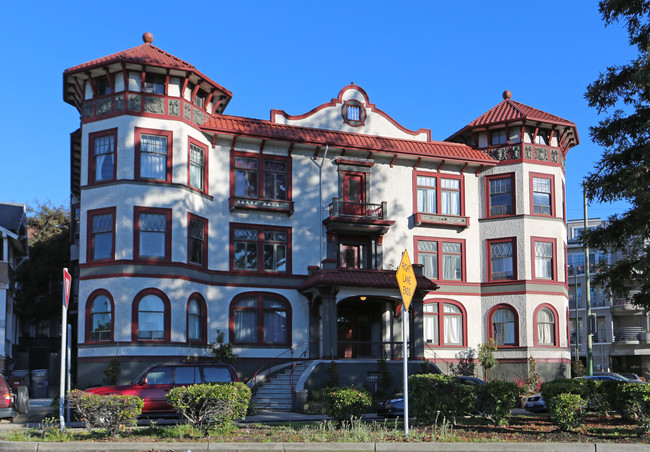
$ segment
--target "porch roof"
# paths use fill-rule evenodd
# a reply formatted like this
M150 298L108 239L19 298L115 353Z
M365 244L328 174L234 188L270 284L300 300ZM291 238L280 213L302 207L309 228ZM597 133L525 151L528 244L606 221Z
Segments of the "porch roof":
M390 270L364 269L354 269L341 268L337 269L320 269L309 276L299 287L299 291L307 290L316 286L328 285L341 286L370 287L375 288L393 288L399 291L396 275L396 271ZM423 275L416 275L417 285L417 291L433 291L438 289L438 285Z

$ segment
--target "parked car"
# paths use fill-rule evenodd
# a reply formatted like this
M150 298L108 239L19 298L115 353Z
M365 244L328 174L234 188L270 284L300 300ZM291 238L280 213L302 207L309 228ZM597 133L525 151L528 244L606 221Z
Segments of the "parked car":
M166 394L175 387L206 383L223 383L239 381L235 370L232 365L221 363L191 363L189 364L159 364L151 366L146 370L132 383L125 385L96 387L87 389L86 392L102 395L116 394L137 396L144 400L143 414L173 413L174 409L166 402Z
M623 376L617 373L613 372L594 372L592 376L588 376L576 377L579 379L586 379L600 381L613 381L630 382L630 380Z
M401 395L397 395L396 397L379 402L377 411L377 415L381 417L400 417L404 416L404 397ZM475 377L465 376L457 376L456 378L461 384L473 386L484 384L485 381Z
M12 421L17 414L26 414L29 410L29 398L27 388L26 386L19 386L16 394L13 393L11 388L1 373L0 376L0 419L7 419Z
M641 378L636 374L632 373L622 373L621 375L626 378L627 378L629 382L638 383L642 383L647 384L647 382L645 379Z
M547 412L548 408L544 399L541 393L536 393L535 395L529 396L524 404L524 410L531 412Z

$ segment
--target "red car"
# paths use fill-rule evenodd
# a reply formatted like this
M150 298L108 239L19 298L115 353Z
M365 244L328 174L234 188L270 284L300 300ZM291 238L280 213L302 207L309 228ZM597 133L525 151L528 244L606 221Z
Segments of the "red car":
M9 419L11 422L17 414L26 414L29 410L29 399L26 385L18 387L18 395L14 394L4 377L0 373L0 419Z
M142 373L133 383L126 385L96 387L87 389L86 392L102 395L116 394L137 396L144 400L143 414L160 413L173 413L174 409L166 402L166 395L173 387L185 386L194 384L235 382L239 381L235 370L232 365L220 363L193 363L191 364L160 364L152 366Z

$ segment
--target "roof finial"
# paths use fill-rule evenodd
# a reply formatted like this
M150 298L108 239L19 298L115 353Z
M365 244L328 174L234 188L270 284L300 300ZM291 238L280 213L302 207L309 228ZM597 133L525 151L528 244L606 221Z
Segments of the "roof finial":
M149 43L150 45L153 41L153 37L152 33L148 32L145 32L142 37L144 43Z
M510 99L512 97L512 93L508 90L505 90L502 95L504 100Z

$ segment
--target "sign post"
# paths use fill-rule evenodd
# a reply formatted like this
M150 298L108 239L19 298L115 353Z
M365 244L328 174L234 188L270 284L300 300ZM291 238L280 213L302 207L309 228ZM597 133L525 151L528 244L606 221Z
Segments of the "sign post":
M67 268L63 268L63 290L62 317L61 340L60 365L60 389L59 412L59 416L61 431L65 431L64 406L65 395L67 343L67 313L71 288L72 279Z
M408 310L417 285L416 278L408 254L407 250L405 250L397 271L396 276L403 302L402 317L403 361L403 382L404 404L404 422L405 436L408 436L409 432L408 390L408 349L407 324Z

